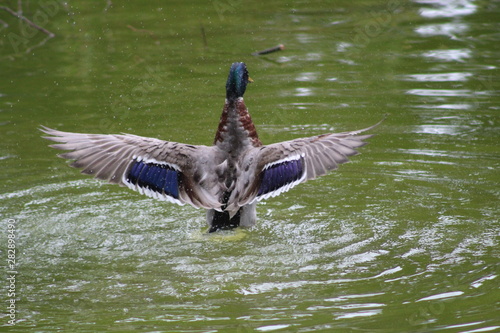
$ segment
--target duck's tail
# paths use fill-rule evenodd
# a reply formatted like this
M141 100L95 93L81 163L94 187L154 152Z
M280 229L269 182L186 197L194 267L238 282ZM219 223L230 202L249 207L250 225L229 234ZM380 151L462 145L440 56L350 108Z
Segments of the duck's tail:
M222 211L222 212L212 209L207 211L207 222L210 227L208 231L210 233L220 230L229 230L240 226L243 227L250 227L256 224L256 206L257 202L254 203L240 207L236 213L231 217L231 214L227 211Z
M242 209L240 208L236 214L231 218L229 212L225 211L220 212L212 209L207 211L207 221L210 227L208 231L210 233L215 232L219 230L228 230L236 228L240 225L240 213Z

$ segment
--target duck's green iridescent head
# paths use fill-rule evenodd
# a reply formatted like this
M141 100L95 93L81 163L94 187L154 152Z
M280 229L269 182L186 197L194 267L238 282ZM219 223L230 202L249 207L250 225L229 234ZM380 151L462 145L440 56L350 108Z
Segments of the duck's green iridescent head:
M228 100L235 99L239 97L243 97L248 83L253 81L250 79L245 63L241 62L237 62L232 64L228 77L226 85L226 97Z

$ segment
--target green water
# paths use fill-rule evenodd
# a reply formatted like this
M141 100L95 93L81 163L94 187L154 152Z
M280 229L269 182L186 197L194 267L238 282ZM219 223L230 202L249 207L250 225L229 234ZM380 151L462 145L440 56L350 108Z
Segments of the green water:
M275 332L499 332L499 207L500 127L498 1L268 1L264 3L220 0L212 1L138 2L108 6L105 1L50 2L23 1L24 15L55 34L54 39L28 27L6 11L0 11L0 163L1 167L0 252L5 287L1 291L0 331L28 332ZM67 131L98 133L129 133L195 144L211 144L224 100L224 85L231 62L246 61L253 81L244 97L264 144L298 137L367 127L388 116L361 154L335 172L259 204L257 227L214 236L205 236L204 211L160 202L79 174L56 155L37 129L40 124ZM283 43L286 50L257 58L250 53ZM8 262L9 238L15 237L15 266ZM8 305L14 300L16 325L10 326ZM15 297L7 291L13 274ZM16 10L18 1L8 1L3 3Z

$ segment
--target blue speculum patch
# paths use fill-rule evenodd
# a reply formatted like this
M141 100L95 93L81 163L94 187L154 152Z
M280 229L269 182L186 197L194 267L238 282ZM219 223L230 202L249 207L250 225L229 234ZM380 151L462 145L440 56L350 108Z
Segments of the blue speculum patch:
M137 186L151 190L161 194L165 194L174 198L178 199L179 195L178 187L179 171L177 171L168 165L153 163L146 163L142 161L140 162L135 162L128 174L127 181Z
M257 195L259 196L276 190L286 185L298 180L302 177L303 171L302 158L297 160L284 161L271 166L263 171L262 180L259 190Z

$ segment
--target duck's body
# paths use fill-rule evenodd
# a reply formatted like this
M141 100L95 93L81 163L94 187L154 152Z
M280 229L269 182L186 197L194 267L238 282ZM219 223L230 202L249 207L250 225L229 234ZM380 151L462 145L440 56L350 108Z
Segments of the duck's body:
M71 166L83 169L82 173L90 174L98 178L127 187L153 197L182 205L186 203L199 208L205 208L210 232L242 226L250 227L256 223L256 202L279 194L302 182L319 176L347 161L347 157L357 153L355 149L365 144L364 140L372 135L357 135L374 127L358 131L328 134L294 140L263 146L260 141L243 99L249 78L245 63L234 63L231 68L226 86L226 99L213 146L195 146L126 134L120 135L106 135L63 132L43 127L43 131L52 136L46 138L60 143L51 147L71 151L60 155L74 161Z

